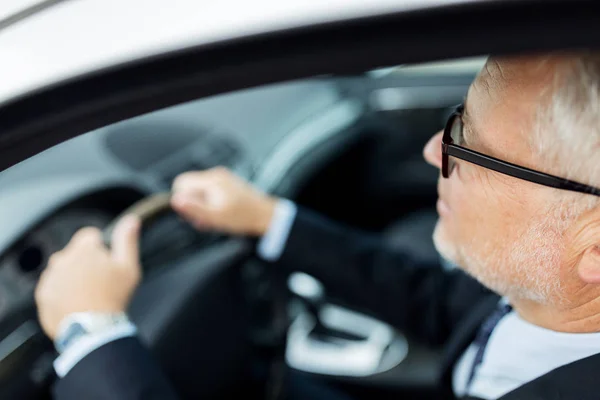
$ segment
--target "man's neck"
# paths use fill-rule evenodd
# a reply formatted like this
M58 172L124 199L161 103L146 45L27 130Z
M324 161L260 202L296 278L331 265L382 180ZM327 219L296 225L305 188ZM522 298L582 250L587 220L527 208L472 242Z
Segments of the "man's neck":
M553 331L573 333L585 333L600 332L600 298L596 298L590 301L578 304L564 305L548 305L524 299L510 298L510 303L521 318L533 324Z

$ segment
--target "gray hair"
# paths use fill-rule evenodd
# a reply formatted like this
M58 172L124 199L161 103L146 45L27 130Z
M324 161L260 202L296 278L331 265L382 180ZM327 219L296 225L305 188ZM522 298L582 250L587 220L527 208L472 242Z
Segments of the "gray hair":
M567 57L565 62L558 67L552 83L543 93L537 112L532 145L536 157L554 174L594 186L600 186L600 53L584 52ZM576 207L580 213L597 205L599 201L598 197L582 195L564 195L571 200L575 200L581 207Z

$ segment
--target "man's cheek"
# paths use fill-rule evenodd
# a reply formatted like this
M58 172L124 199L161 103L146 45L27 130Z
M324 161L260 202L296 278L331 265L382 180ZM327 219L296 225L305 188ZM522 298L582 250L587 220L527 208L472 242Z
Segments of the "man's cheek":
M466 197L458 200L455 216L452 222L452 232L455 236L455 240L462 243L471 242L474 237L480 235L479 231L487 225L486 220L486 214L488 214L486 205L481 198L473 197L470 198Z

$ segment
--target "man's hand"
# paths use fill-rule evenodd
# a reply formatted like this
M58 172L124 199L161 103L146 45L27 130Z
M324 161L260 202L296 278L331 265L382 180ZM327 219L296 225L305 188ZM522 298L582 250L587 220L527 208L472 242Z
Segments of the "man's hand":
M172 207L198 229L214 229L228 233L255 236L263 236L266 232L273 216L277 200L259 191L243 180L224 168L219 167L205 171L191 172L184 173L176 178L173 185Z
M139 238L140 220L133 216L126 216L116 225L112 238L112 252L103 245L101 233L97 228L84 228L77 232L65 248L51 256L47 266L40 278L35 293L35 298L41 325L46 334L54 341L60 322L70 314L78 312L99 312L116 313L125 311L134 290L140 281L141 273L139 258Z

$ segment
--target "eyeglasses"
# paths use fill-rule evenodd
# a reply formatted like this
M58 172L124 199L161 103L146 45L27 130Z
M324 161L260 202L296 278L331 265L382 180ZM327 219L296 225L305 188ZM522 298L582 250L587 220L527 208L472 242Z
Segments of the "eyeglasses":
M503 174L527 181L554 188L600 196L600 189L590 186L520 166L477 152L461 146L463 135L463 126L462 117L464 106L460 105L457 109L448 119L444 132L442 140L442 176L447 179L455 168L455 161L452 157L460 159L483 167Z

